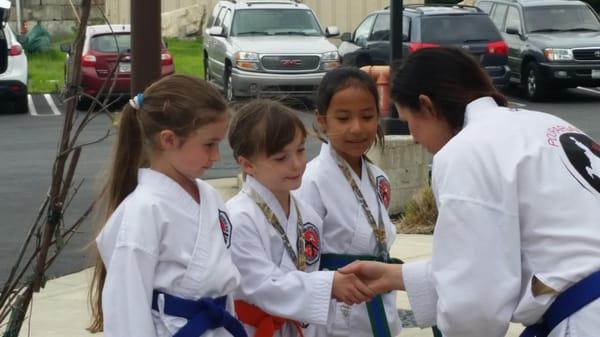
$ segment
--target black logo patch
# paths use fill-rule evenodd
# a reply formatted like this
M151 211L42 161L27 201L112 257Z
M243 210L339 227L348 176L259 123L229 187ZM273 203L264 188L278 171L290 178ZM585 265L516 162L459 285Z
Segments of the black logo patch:
M564 133L559 138L560 143L564 152L563 162L573 177L575 177L583 187L600 197L600 145L588 136L580 133Z
M305 252L306 260L308 265L312 265L319 261L320 257L320 236L318 228L314 224L310 223L305 223L304 226Z
M381 175L376 178L377 192L386 209L390 208L389 207L390 202L391 198L391 187L390 183L386 177L382 175Z
M232 229L232 225L226 212L219 210L219 222L223 235L226 247L229 248L231 244Z

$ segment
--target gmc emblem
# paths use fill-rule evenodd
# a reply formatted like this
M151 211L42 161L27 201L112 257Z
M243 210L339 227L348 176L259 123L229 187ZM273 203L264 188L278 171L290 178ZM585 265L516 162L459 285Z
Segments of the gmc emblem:
M299 59L281 59L280 62L281 65L286 66L298 66L302 64L302 61Z

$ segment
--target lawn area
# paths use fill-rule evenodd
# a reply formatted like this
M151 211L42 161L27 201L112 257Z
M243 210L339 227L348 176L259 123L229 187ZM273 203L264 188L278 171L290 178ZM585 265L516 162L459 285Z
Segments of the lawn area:
M65 55L59 49L60 44L69 40L62 39L53 43L53 49L46 53L32 54L27 55L29 72L28 83L29 93L44 93L55 92L64 86L64 67ZM202 42L196 39L190 40L167 39L168 48L173 56L175 65L176 73L193 75L198 77L203 78L202 52Z

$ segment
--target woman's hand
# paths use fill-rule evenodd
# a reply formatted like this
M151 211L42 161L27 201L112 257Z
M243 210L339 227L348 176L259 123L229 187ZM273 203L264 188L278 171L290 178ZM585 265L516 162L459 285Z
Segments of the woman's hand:
M347 274L353 274L360 278L373 292L380 294L395 290L405 290L402 274L402 265L396 264L388 264L371 261L356 261L338 270L339 272Z

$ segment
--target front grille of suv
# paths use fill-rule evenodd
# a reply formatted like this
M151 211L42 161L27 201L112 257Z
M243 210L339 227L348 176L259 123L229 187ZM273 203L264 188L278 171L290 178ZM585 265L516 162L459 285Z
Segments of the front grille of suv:
M261 61L265 70L272 71L294 72L303 71L313 71L318 69L320 65L320 57L315 55L268 55L262 57Z
M573 56L575 60L584 61L600 61L600 47L598 48L574 49L573 52Z

